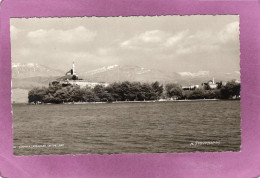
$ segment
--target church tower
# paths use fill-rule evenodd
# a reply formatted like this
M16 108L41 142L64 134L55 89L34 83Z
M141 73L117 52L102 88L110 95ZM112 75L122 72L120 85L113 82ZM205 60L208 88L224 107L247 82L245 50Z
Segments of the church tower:
M72 75L76 75L75 69L75 65L73 60L72 71Z

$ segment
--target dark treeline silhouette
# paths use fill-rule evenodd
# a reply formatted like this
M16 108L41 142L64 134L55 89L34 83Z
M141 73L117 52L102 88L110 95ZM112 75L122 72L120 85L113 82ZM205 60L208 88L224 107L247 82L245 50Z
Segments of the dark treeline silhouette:
M236 83L235 80L233 80L228 82L227 81L226 85L222 85L222 82L218 84L216 89L211 89L209 85L208 84L204 84L204 86L193 90L182 90L181 86L177 84L166 84L165 88L166 92L166 96L170 98L179 99L238 99L240 96L240 83Z
M47 87L39 88L35 88L30 91L28 97L29 103L33 102L35 103L39 102L46 103L52 103L75 102L101 102L124 101L136 101L153 100L157 100L161 98L163 91L163 85L160 85L158 81L151 84L136 82L130 82L126 81L121 83L113 83L106 87L102 85L96 85L93 89L88 87L84 88L80 88L79 86L74 86L70 85L62 88L62 85L58 84Z
M158 82L150 83L130 82L126 81L121 83L113 83L106 87L102 85L96 85L93 89L88 87L84 88L80 88L79 86L75 86L71 85L63 87L62 85L58 84L47 87L37 88L32 89L28 94L29 103L56 103L81 102L102 102L125 101L144 101L164 99L173 99L177 100L182 99L224 99L239 98L240 92L240 85L234 81L227 82L225 86L223 85L217 89L211 89L207 87L203 87L192 90L183 90L180 85L176 84L167 84L164 86Z

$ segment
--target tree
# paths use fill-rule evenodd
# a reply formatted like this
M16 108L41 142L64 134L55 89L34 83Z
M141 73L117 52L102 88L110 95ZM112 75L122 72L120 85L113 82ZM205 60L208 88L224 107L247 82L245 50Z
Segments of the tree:
M111 94L106 91L106 88L102 85L96 85L94 88L94 92L97 97L98 97L100 101L105 102L109 101L113 101L113 98Z
M45 95L44 98L44 103L55 103L55 99L53 95L50 93L49 93Z
M177 99L182 98L183 96L183 91L181 87L179 86L181 85L175 84L171 83L173 84L168 84L165 86L166 90L166 92L167 96L171 98L174 97Z
M203 86L204 90L210 90L211 89L209 83L203 83Z
M43 88L34 88L28 92L28 99L29 103L33 103L32 102L36 104L36 103L41 102L43 102L43 99L47 92L47 90L44 86Z
M121 85L120 83L115 83L117 82L110 84L107 88L106 86L106 91L111 94L111 95L114 99L116 101L120 101L122 100L122 96Z
M155 82L151 84L151 85L154 92L156 96L157 101L159 98L160 100L160 98L162 94L164 89L163 90L163 85L160 85L158 81Z
M216 82L217 86L217 89L221 89L221 88L223 84L221 80L220 82Z
M220 91L221 93L221 97L224 99L229 99L233 97L234 97L238 98L240 95L240 83L237 83L233 80L228 82L227 83L225 86L222 86Z
M126 101L130 99L130 94L129 96L130 92L130 84L131 86L130 82L126 81L124 83L123 81L120 87L120 92L121 90L120 94L123 101Z
M190 93L189 98L190 99L204 99L205 97L205 90L203 89L196 89Z
M218 90L204 90L204 91L203 95L204 93L204 98L207 99L212 99L216 98L216 91Z
M163 85L160 85L159 82L150 83L131 82L127 81L120 83L113 83L106 87L102 85L98 85L93 88L80 88L79 86L69 85L62 85L58 83L50 84L48 88L34 88L28 92L28 99L29 103L52 103L75 102L96 102L103 101L101 102L122 101L130 101L157 100L163 96L166 98L168 97L178 99L201 99L205 98L210 99L217 98L226 99L230 99L235 97L239 97L240 93L240 84L233 80L228 82L224 86L220 81L217 86L221 89L207 90L206 91L207 87L184 91L180 85L172 83L165 85L165 91Z
M141 83L139 82L134 82L130 84L129 92L128 95L128 99L131 101L142 100L141 96L140 98L141 94Z
M70 93L70 100L72 100L74 102L79 102L83 100L82 96L83 92L82 88L81 90L79 86L74 86L72 91Z
M171 96L176 98L177 99L184 97L183 96L183 90L179 87L175 87L170 90L170 94Z
M140 94L140 100L154 100L156 99L156 95L151 86L151 85L148 84L148 83L144 83L141 85Z
M99 99L96 95L91 88L87 88L83 90L83 94L82 95L83 101L88 102L95 102L99 100Z
M67 102L69 98L70 100L71 98L71 93L69 89L69 87L64 87L60 89L55 92L53 96L54 96L55 100L55 103L60 103ZM74 95L72 96L72 100L75 101L80 101L80 99L75 99L76 96L75 96L74 97L75 93L73 93ZM76 97L80 98L80 96L78 96ZM80 95L80 93L77 94Z

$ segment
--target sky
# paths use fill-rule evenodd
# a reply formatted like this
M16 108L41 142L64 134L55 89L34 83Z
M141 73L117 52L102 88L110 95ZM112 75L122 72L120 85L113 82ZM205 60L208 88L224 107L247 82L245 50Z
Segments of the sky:
M188 72L192 73L211 72L231 73L240 71L239 16L235 15L220 15L216 16L206 15L180 16L157 16L113 17L89 17L59 18L12 18L10 23L11 39L11 54L13 63L36 63L51 67L63 71L67 71L71 67L74 60L78 71L82 72L116 64L121 66L132 65L152 69L157 69L166 71L183 73Z

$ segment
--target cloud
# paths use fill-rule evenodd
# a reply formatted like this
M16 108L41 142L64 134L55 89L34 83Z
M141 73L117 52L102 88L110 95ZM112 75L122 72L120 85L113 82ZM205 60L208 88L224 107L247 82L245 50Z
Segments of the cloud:
M193 76L201 74L195 71L210 71L214 70L223 71L237 70L239 67L239 55L238 22L233 22L239 18L228 20L217 20L210 26L214 18L209 18L204 21L203 18L196 21L181 19L175 22L171 20L156 24L148 23L146 19L137 22L131 19L125 23L126 19L122 19L124 25L118 28L119 23L113 20L109 21L91 22L88 17L86 21L80 21L73 23L57 20L46 23L28 23L32 25L12 23L16 27L10 27L12 36L18 36L18 39L12 41L12 60L20 62L22 61L35 62L56 66L60 68L66 65L70 65L73 60L76 60L82 70L90 70L90 69L114 64L123 65L138 65L150 68L157 68L177 72L182 72L181 75ZM179 25L168 25L171 23ZM192 73L185 73L187 71Z
M78 43L82 43L91 41L96 37L96 33L89 30L82 26L79 26L79 27L72 29L67 30L63 30L49 29L50 30L41 29L34 31L29 32L27 35L27 36L31 42L35 44L56 43L74 43L72 44Z
M19 50L19 54L26 57L30 55L31 54L31 50L27 48L20 48Z
M223 30L222 29L218 35L219 38L221 42L226 43L226 42L235 41L238 39L239 33L239 22L234 22L227 24Z
M131 38L120 43L120 46L125 49L138 50L145 50L149 52L151 51L158 52L163 52L168 55L174 56L179 55L184 55L197 53L201 53L218 52L222 50L227 50L234 49L234 45L238 44L239 37L238 39L239 29L239 22L235 21L237 22L232 22L226 25L219 31L215 31L204 29L195 31L193 33L188 29L183 30L173 34L161 30L157 30L147 31Z
M166 39L166 38L170 36L170 34L160 30L154 30L150 31L147 31L138 35L135 36L125 41L121 42L120 46L126 48L130 48L134 49L139 48L156 48L161 47L162 41L163 43Z
M175 53L178 55L182 55L200 53L220 52L226 50L226 51L230 50L237 49L236 47L239 43L239 22L232 22L223 27L221 31L217 32L215 32L207 30L201 30L191 35L187 35L187 33L181 33L179 34L180 38L175 38L176 40L175 41L177 45Z
M188 35L189 31L190 30L186 30L181 32L180 32L175 35L174 35L167 39L164 45L166 47L174 46L175 45L181 42L181 40L182 40Z
M154 30L152 31L148 31L140 35L139 38L141 41L150 43L150 42L154 43L153 42L155 43L160 42L165 34L164 32L158 30Z
M111 55L111 52L112 54L114 49L112 48L107 47L109 48L98 48L97 51L97 55L104 56Z
M21 30L15 27L16 26L11 25L10 27L10 31L12 40L13 40L17 39L18 35L20 31Z

